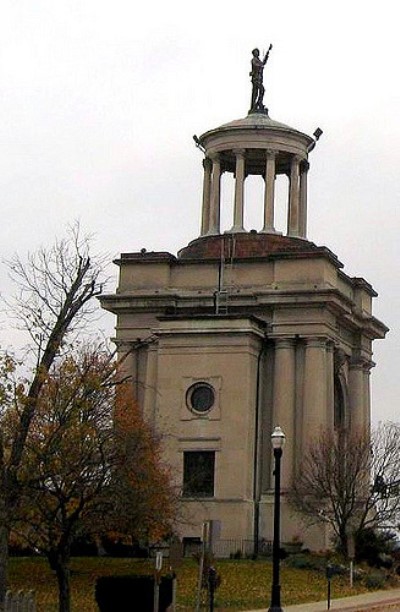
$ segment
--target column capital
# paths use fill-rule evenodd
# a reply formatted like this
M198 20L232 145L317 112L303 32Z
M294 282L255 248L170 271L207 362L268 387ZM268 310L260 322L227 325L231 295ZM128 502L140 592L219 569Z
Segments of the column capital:
M212 152L208 154L208 158L212 160L212 162L220 162L221 160L221 158L220 153L216 152Z
M333 340L327 339L327 350L333 352L335 347L335 344Z
M282 349L290 349L295 347L296 341L294 338L275 338L275 350Z
M265 150L266 154L266 159L275 159L277 151L276 151L273 149L267 149Z
M347 356L343 350L337 347L334 351L334 370L335 374L338 374L347 361Z
M372 361L364 357L356 356L351 358L349 364L349 368L352 370L365 370L370 371L375 365L376 364Z
M147 349L147 343L141 343L140 338L139 340L135 339L136 340L117 339L113 338L113 342L116 346L118 351L127 352L132 352L146 345Z
M236 149L232 149L232 153L233 152L235 156L239 157L243 157L245 155L246 151L246 149L242 148L234 148Z
M302 174L308 172L310 167L310 163L305 159L301 159L300 164L300 170Z
M329 341L326 337L307 337L304 339L307 348L327 348Z
M212 167L212 159L209 158L211 157L205 157L202 161L202 163L204 170L208 170L211 171Z

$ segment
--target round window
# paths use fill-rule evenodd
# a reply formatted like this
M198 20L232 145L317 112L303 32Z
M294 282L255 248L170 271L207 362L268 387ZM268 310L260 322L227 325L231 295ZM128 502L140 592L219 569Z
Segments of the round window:
M215 400L215 392L212 386L206 383L197 383L189 388L187 392L187 403L189 408L195 411L200 413L204 413L210 410L214 404Z

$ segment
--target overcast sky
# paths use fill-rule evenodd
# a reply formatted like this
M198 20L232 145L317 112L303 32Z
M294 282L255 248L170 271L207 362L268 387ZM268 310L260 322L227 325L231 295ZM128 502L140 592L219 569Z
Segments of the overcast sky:
M349 275L365 277L379 293L373 313L391 328L386 340L375 343L372 388L374 420L387 419L399 420L400 368L399 344L400 287L398 283L400 171L400 94L397 2L385 0L378 2L298 0L251 2L225 0L132 2L127 0L2 0L0 11L0 174L2 217L0 228L2 258L32 250L64 234L66 225L79 218L84 229L95 234L98 249L114 255L139 249L176 251L199 234L202 176L201 155L191 137L247 114L250 96L249 69L252 48L274 45L265 73L266 101L271 117L312 135L318 125L325 131L310 157L308 238L335 251ZM2 294L11 291L4 266L0 268ZM4 346L13 339L6 325L0 338ZM111 330L113 322L107 318L104 324Z

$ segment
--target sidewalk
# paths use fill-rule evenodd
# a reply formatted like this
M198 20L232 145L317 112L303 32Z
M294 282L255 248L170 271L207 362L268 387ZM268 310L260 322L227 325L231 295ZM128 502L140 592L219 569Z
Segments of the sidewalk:
M385 590L365 593L360 595L336 599L331 600L330 610L341 610L347 612L366 612L373 611L377 612L396 611L400 612L400 589L392 589L390 590ZM287 606L282 605L284 612L323 612L327 610L327 600L320 602ZM266 612L268 605L264 608L247 612Z

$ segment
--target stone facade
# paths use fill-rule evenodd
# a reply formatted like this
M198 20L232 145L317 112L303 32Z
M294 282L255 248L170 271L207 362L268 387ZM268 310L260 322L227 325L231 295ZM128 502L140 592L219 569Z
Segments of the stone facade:
M182 494L183 520L179 527L181 537L200 537L202 521L213 520L219 525L219 537L223 540L272 539L272 455L270 437L273 427L280 424L287 437L282 463L282 541L300 535L308 547L327 548L327 534L321 529L304 531L284 499L296 468L310 439L321 431L341 427L368 431L370 422L369 376L372 365L372 340L385 337L387 328L372 315L373 288L363 279L347 277L338 258L325 247L317 246L306 239L308 154L316 143L311 137L270 119L266 114L250 113L246 118L207 132L197 140L205 153L201 235L175 255L163 252L124 253L116 263L120 269L119 285L115 294L101 297L102 307L117 315L116 339L121 353L129 353L123 365L133 378L138 400L146 419L163 434L164 454ZM265 189L262 203L264 226L259 232L247 232L243 225L245 178L256 173L264 177ZM288 175L288 217L285 237L274 229L274 181L277 174ZM221 179L223 172L233 173L235 182L232 228L227 234L220 233Z

